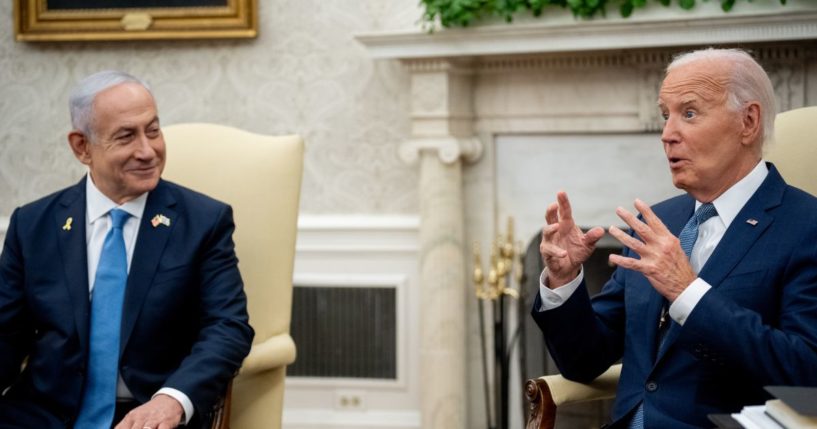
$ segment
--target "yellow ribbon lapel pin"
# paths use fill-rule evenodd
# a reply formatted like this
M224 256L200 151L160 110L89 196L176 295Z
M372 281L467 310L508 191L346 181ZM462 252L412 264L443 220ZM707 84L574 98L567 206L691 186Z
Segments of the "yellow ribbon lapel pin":
M158 227L159 224L169 227L171 223L171 220L167 217L161 214L157 214L152 218L151 223L154 228Z
M62 229L66 231L70 231L72 228L73 219L72 217L68 217L65 222L65 223L62 227Z

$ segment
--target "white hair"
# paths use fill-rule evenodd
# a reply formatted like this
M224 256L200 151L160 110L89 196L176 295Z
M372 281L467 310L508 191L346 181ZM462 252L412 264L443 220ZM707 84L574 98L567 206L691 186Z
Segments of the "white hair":
M125 72L113 70L108 70L95 73L82 79L71 91L69 97L69 105L72 127L80 131L93 140L93 105L95 97L101 92L118 85L128 83L135 83L140 85L153 95L148 84L144 81Z
M666 70L667 74L675 68L701 60L726 60L729 64L732 72L726 89L728 107L735 112L744 108L747 103L754 101L759 102L763 140L762 143L771 141L774 130L774 122L776 115L776 107L774 90L768 75L749 53L740 49L722 49L708 48L681 54L675 57Z

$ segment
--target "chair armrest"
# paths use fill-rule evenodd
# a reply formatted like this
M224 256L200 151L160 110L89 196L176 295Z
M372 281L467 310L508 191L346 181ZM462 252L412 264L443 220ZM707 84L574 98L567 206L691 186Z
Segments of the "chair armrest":
M285 366L294 362L296 355L296 348L294 342L289 334L285 333L274 336L259 344L253 345L249 354L245 359L239 371L237 378L241 378L279 367Z
M552 428L555 423L556 408L564 404L595 400L614 398L621 370L621 363L611 367L596 379L587 384L570 381L560 375L551 375L529 380L526 384L525 393L529 403L529 417L526 429L541 429Z

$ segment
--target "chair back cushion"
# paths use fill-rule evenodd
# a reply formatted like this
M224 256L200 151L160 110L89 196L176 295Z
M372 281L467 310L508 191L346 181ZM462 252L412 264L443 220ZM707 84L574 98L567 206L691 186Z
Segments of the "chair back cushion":
M292 295L292 274L303 157L303 142L299 136L268 136L255 134L234 128L215 124L191 123L170 126L163 128L167 149L167 160L163 178L208 195L231 205L234 211L236 252L248 300L250 323L255 330L254 344L261 343L275 335L289 332Z
M787 183L817 196L817 175L814 170L817 163L817 106L813 106L791 110L778 114L775 121L775 133L773 141L767 144L765 158L774 163Z

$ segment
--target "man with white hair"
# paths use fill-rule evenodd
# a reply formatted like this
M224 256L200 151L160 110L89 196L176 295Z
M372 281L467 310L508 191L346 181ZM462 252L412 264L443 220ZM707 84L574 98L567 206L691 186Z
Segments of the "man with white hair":
M711 426L707 414L737 412L745 405L763 403L767 398L763 385L817 385L817 198L786 184L773 165L762 160L763 144L772 137L775 113L773 88L764 70L744 50L705 49L678 56L668 67L657 102L665 121L661 138L675 186L687 193L652 206L636 199L637 216L620 207L615 212L631 229L630 234L612 225L608 232L625 246L622 254L609 257L618 268L599 294L591 299L584 284L582 266L605 231L597 226L584 234L574 223L567 195L562 191L548 208L540 251L546 266L532 314L543 333L553 358L566 378L589 382L620 359L623 365L612 415L612 427L687 428Z
M72 92L69 99L73 129L67 137L75 157L88 168L88 174L75 185L14 210L0 259L0 393L0 428L169 429L178 426L207 427L214 406L249 350L254 332L249 325L244 291L232 240L234 226L230 206L160 178L165 164L165 147L154 97L145 82L123 72L105 71L84 78Z

